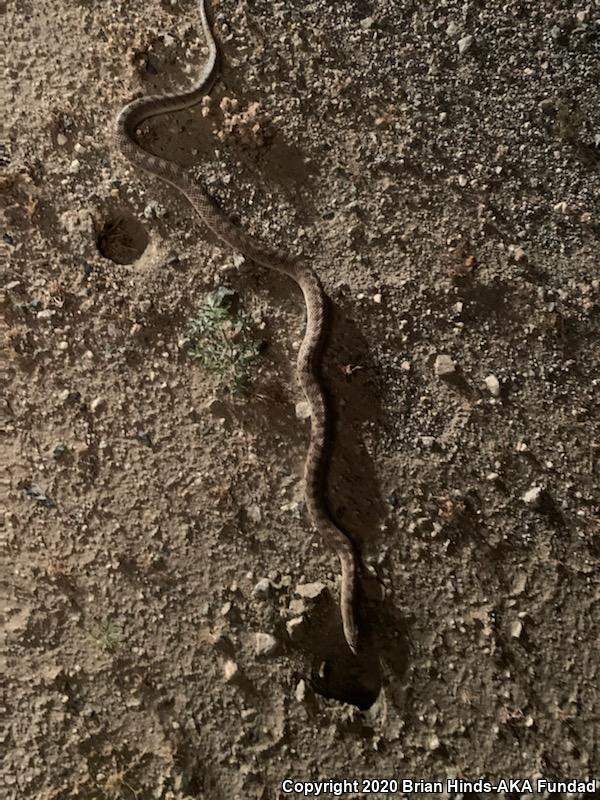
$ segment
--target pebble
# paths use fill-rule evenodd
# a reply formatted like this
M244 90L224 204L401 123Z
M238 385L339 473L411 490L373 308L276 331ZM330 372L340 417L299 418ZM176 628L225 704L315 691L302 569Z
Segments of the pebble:
M518 263L522 263L527 261L527 256L524 250L519 246L517 246L512 249L512 255L514 259Z
M311 410L310 405L307 401L303 400L297 402L295 408L296 417L302 420L310 418L311 414Z
M441 378L448 377L455 374L456 370L456 364L447 354L441 354L436 357L434 365L434 369L436 376Z
M524 573L519 573L515 578L512 585L510 594L514 596L522 594L526 587L527 583L527 575Z
M382 294L380 293L376 293L373 297L373 301L377 304L381 304L382 300Z
M460 29L458 25L453 21L451 21L448 25L446 29L446 34L449 36L454 36L459 33Z
M277 640L270 634L261 632L257 632L255 635L255 652L258 657L267 657L272 655L276 652L278 645Z
M553 206L553 209L556 213L565 214L567 213L568 207L566 202L563 201L558 203Z
M272 585L268 578L261 578L255 585L251 593L256 597L263 599L268 597L271 593Z
M91 401L90 405L90 409L94 414L103 407L104 403L104 398L100 397L96 397Z
M303 702L305 698L306 694L306 683L302 678L298 683L295 690L295 697L298 702Z
M300 615L306 612L306 605L302 599L295 598L290 601L288 606L288 610L295 615Z
M520 638L523 628L523 626L520 620L515 620L510 627L510 633L511 637L516 638Z
M51 309L45 309L43 310L38 312L36 316L38 320L39 319L44 320L52 318L55 312Z
M315 582L297 585L295 591L301 597L307 599L315 599L320 596L326 587L322 582Z
M286 627L289 637L293 641L298 641L301 637L303 631L304 625L304 621L303 617L295 617L287 621Z
M467 35L458 40L458 49L460 54L467 52L471 47L473 43L474 39L472 35Z
M465 175L461 174L458 177L458 182L459 186L464 188L467 184L468 183L468 179Z
M484 380L488 390L493 397L499 397L501 392L501 388L498 379L493 374L489 374Z
M59 459L67 452L68 448L64 443L60 442L54 446L52 454L55 459Z
M58 145L60 146L64 146L67 142L67 137L63 134L58 132L56 140Z
M246 510L247 515L250 520L255 523L260 523L262 519L261 511L259 505L254 504L247 507Z
M144 217L149 220L155 217L159 219L165 216L167 212L165 207L164 207L156 201L152 201L148 203L144 209Z
M430 751L434 751L440 748L440 742L438 737L436 734L432 734L428 739L427 746Z
M151 447L152 445L151 438L149 433L144 431L139 431L136 433L136 437L145 447Z
M538 508L541 503L543 492L543 488L539 486L533 486L521 497L526 505L532 508Z
M239 676L239 667L233 660L229 659L225 663L223 669L224 678L227 683L231 683L235 681Z
M374 20L372 19L374 18L369 16L365 18L360 21L360 25L363 30L368 30L372 27Z
M75 174L80 171L81 164L79 160L74 158L69 166L69 171L71 174Z

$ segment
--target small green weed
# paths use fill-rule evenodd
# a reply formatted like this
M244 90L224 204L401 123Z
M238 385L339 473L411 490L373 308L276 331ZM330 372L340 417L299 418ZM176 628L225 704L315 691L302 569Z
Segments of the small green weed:
M118 625L108 620L103 620L92 632L93 637L103 649L110 652L114 652L120 644L122 639L122 628Z
M209 371L218 375L223 385L235 394L244 394L248 387L251 366L256 359L260 349L260 342L253 337L250 320L247 314L241 310L234 313L230 304L236 292L226 287L220 287L208 295L197 315L190 323L188 332L190 356L198 361Z

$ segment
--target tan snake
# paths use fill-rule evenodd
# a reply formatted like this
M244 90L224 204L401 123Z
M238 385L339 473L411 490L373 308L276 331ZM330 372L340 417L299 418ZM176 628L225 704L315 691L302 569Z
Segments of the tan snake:
M199 0L200 16L208 47L208 56L201 75L188 91L178 94L148 96L133 100L121 110L116 123L116 144L123 155L134 165L169 183L184 195L203 221L220 240L252 261L290 277L301 288L306 306L307 324L297 361L297 377L310 407L311 432L304 473L304 492L310 518L320 534L336 550L341 566L341 583L340 606L344 636L352 652L357 653L359 635L356 615L358 584L358 559L353 543L332 521L327 510L325 497L326 449L328 429L328 413L319 377L320 357L323 343L325 316L325 298L318 278L311 267L282 253L260 245L231 222L202 188L191 182L182 168L174 162L151 155L137 141L137 130L144 121L152 117L185 109L200 103L213 86L219 69L219 53L207 14L207 0Z

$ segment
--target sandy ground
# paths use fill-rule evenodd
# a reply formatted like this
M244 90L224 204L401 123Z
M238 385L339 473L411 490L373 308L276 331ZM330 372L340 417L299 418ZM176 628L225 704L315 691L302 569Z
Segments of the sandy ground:
M215 12L226 67L208 105L145 125L140 137L147 149L185 164L235 220L262 240L311 260L330 296L332 322L324 369L336 418L329 495L333 516L359 545L366 567L362 652L355 660L343 644L337 606L338 564L307 523L300 480L308 430L292 370L304 323L301 298L290 282L245 263L214 240L175 191L131 169L116 151L111 134L116 113L133 95L183 88L197 72L205 53L193 0L9 0L4 21L7 142L3 157L3 491L2 570L4 643L2 766L6 800L281 798L283 778L597 778L600 761L599 467L600 6L599 2L416 2L221 0ZM229 287L261 344L246 396L237 395L189 355L189 322L216 288Z

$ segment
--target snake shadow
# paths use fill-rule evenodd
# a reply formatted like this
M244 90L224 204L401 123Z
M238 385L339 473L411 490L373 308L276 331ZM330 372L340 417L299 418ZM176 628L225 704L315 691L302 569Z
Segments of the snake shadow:
M371 366L370 347L351 315L351 311L340 298L335 304L328 300L328 327L323 356L323 375L332 422L328 450L328 507L333 520L354 542L362 564L358 601L358 612L361 644L357 655L352 654L344 640L339 611L338 598L324 593L312 614L299 647L312 662L311 685L316 692L326 697L367 709L375 702L382 687L385 673L399 680L406 672L409 652L407 626L400 612L385 595L376 575L365 565L365 555L377 553L379 533L385 514L385 505L365 436L367 430L376 432L384 417L378 376Z

